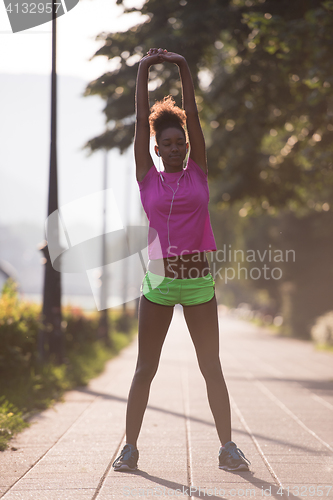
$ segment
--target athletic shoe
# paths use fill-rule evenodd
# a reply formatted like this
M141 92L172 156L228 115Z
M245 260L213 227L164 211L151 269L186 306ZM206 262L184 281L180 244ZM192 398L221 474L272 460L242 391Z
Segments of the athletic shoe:
M230 441L225 444L225 446L220 448L219 455L219 468L224 470L231 471L245 470L249 470L248 464L250 464L250 462L244 455L242 451L238 448L234 442Z
M115 471L128 470L133 470L137 469L137 464L139 456L139 452L134 446L130 444L126 444L122 450L120 455L115 460L112 465Z

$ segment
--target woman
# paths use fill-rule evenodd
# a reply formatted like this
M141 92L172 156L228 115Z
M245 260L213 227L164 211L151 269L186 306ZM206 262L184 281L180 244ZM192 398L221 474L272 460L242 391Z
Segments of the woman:
M149 220L149 259L148 271L143 281L139 310L139 348L137 366L129 394L126 421L126 444L113 466L116 471L136 469L138 460L137 440L148 401L150 386L158 367L161 350L172 318L174 305L182 303L185 318L196 352L200 369L205 379L209 402L221 444L219 455L219 467L226 470L247 470L249 461L231 440L230 403L219 359L219 338L217 310L213 277L210 272L205 252L217 250L210 223L208 209L209 196L207 178L206 149L196 105L193 83L187 62L181 55L160 49L150 49L139 65L136 92L136 128L134 144L137 180L139 185L142 203ZM183 109L178 108L170 95L149 109L148 92L148 76L150 66L166 62L173 63L179 67L183 96ZM155 153L164 164L164 172L156 170L149 150L150 135L156 135ZM190 146L190 153L186 168L182 166ZM188 143L184 127L186 123Z

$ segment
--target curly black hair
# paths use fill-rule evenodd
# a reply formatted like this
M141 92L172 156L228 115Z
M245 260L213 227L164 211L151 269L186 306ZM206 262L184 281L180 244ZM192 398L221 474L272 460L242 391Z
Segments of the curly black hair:
M186 122L186 115L185 111L177 106L172 96L168 95L162 100L157 102L151 107L149 119L151 135L156 137L156 142L158 143L161 134L163 130L170 127L174 127L179 128L183 132L186 140L185 126Z

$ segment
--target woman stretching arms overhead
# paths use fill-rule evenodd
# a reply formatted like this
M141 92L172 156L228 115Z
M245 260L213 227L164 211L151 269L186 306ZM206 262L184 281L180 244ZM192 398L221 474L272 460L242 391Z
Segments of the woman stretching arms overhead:
M158 367L161 351L173 314L174 306L179 303L183 306L184 315L196 352L200 369L205 379L209 403L214 419L221 446L219 453L219 468L227 470L247 470L249 461L231 439L230 402L219 358L219 334L215 285L206 257L206 252L217 250L210 222L208 210L209 193L207 179L206 149L195 100L194 88L188 64L183 56L160 49L150 49L139 65L136 92L136 128L134 144L137 180L139 185L142 203L149 220L148 246L149 260L148 269L142 284L139 312L139 347L137 364L128 399L126 422L126 443L120 455L113 463L114 471L136 470L139 456L137 441L148 401L150 386ZM149 69L153 64L173 63L178 66L182 83L183 109L178 108L170 95L149 108L148 93L148 79ZM156 138L155 153L163 161L164 172L157 171L150 154L150 134ZM189 147L190 152L186 167L184 163ZM188 133L188 143L184 126Z

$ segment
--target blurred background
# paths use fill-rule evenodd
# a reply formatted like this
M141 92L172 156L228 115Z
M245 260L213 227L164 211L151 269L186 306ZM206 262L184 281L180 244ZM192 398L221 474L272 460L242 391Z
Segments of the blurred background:
M52 22L18 33L12 34L4 5L0 5L1 64L0 129L1 136L0 165L0 255L1 267L5 272L0 273L0 287L4 282L7 274L15 277L26 299L41 302L43 287L43 256L37 247L45 238L45 225L47 210L50 155L51 73L51 47ZM90 59L102 43L95 38L100 32L127 28L140 19L138 15L122 16L123 10L115 1L103 0L94 2L83 0L71 12L57 19L57 78L58 82L57 115L58 120L57 133L58 187L59 207L101 191L104 187L103 178L105 151L90 155L84 144L93 136L105 131L104 102L98 95L87 100L83 95L87 84L107 70L114 68L115 64L103 58ZM131 150L122 155L115 149L107 155L108 183L114 194L119 213L134 223L141 220L139 197L133 172L133 154ZM62 274L63 303L70 303L90 308L96 308L87 274ZM71 222L78 234L86 233L86 237L102 230L102 206L99 214L90 207L83 208L81 203L80 210Z
M333 159L333 78L332 74L333 2L314 0L166 0L162 1L80 0L77 6L58 20L57 61L58 83L58 184L60 206L101 190L107 150L108 187L113 187L121 217L134 225L143 222L138 189L135 180L132 145L134 129L134 97L137 63L150 47L162 47L185 56L190 66L196 89L197 103L207 143L210 190L210 215L219 251L210 258L220 304L237 310L242 317L255 318L280 330L283 334L308 339L318 318L333 310ZM51 23L16 34L11 33L5 9L0 6L0 48L1 71L0 117L0 257L3 282L8 274L18 281L21 293L30 300L41 301L43 284L43 256L37 247L43 240L47 206L50 144L51 48ZM151 103L170 93L181 106L181 91L177 67L157 64L150 73ZM87 275L63 274L62 299L89 309L95 307ZM103 224L102 215L89 219L81 213L76 224L84 222L86 231ZM324 331L333 337L331 319Z

